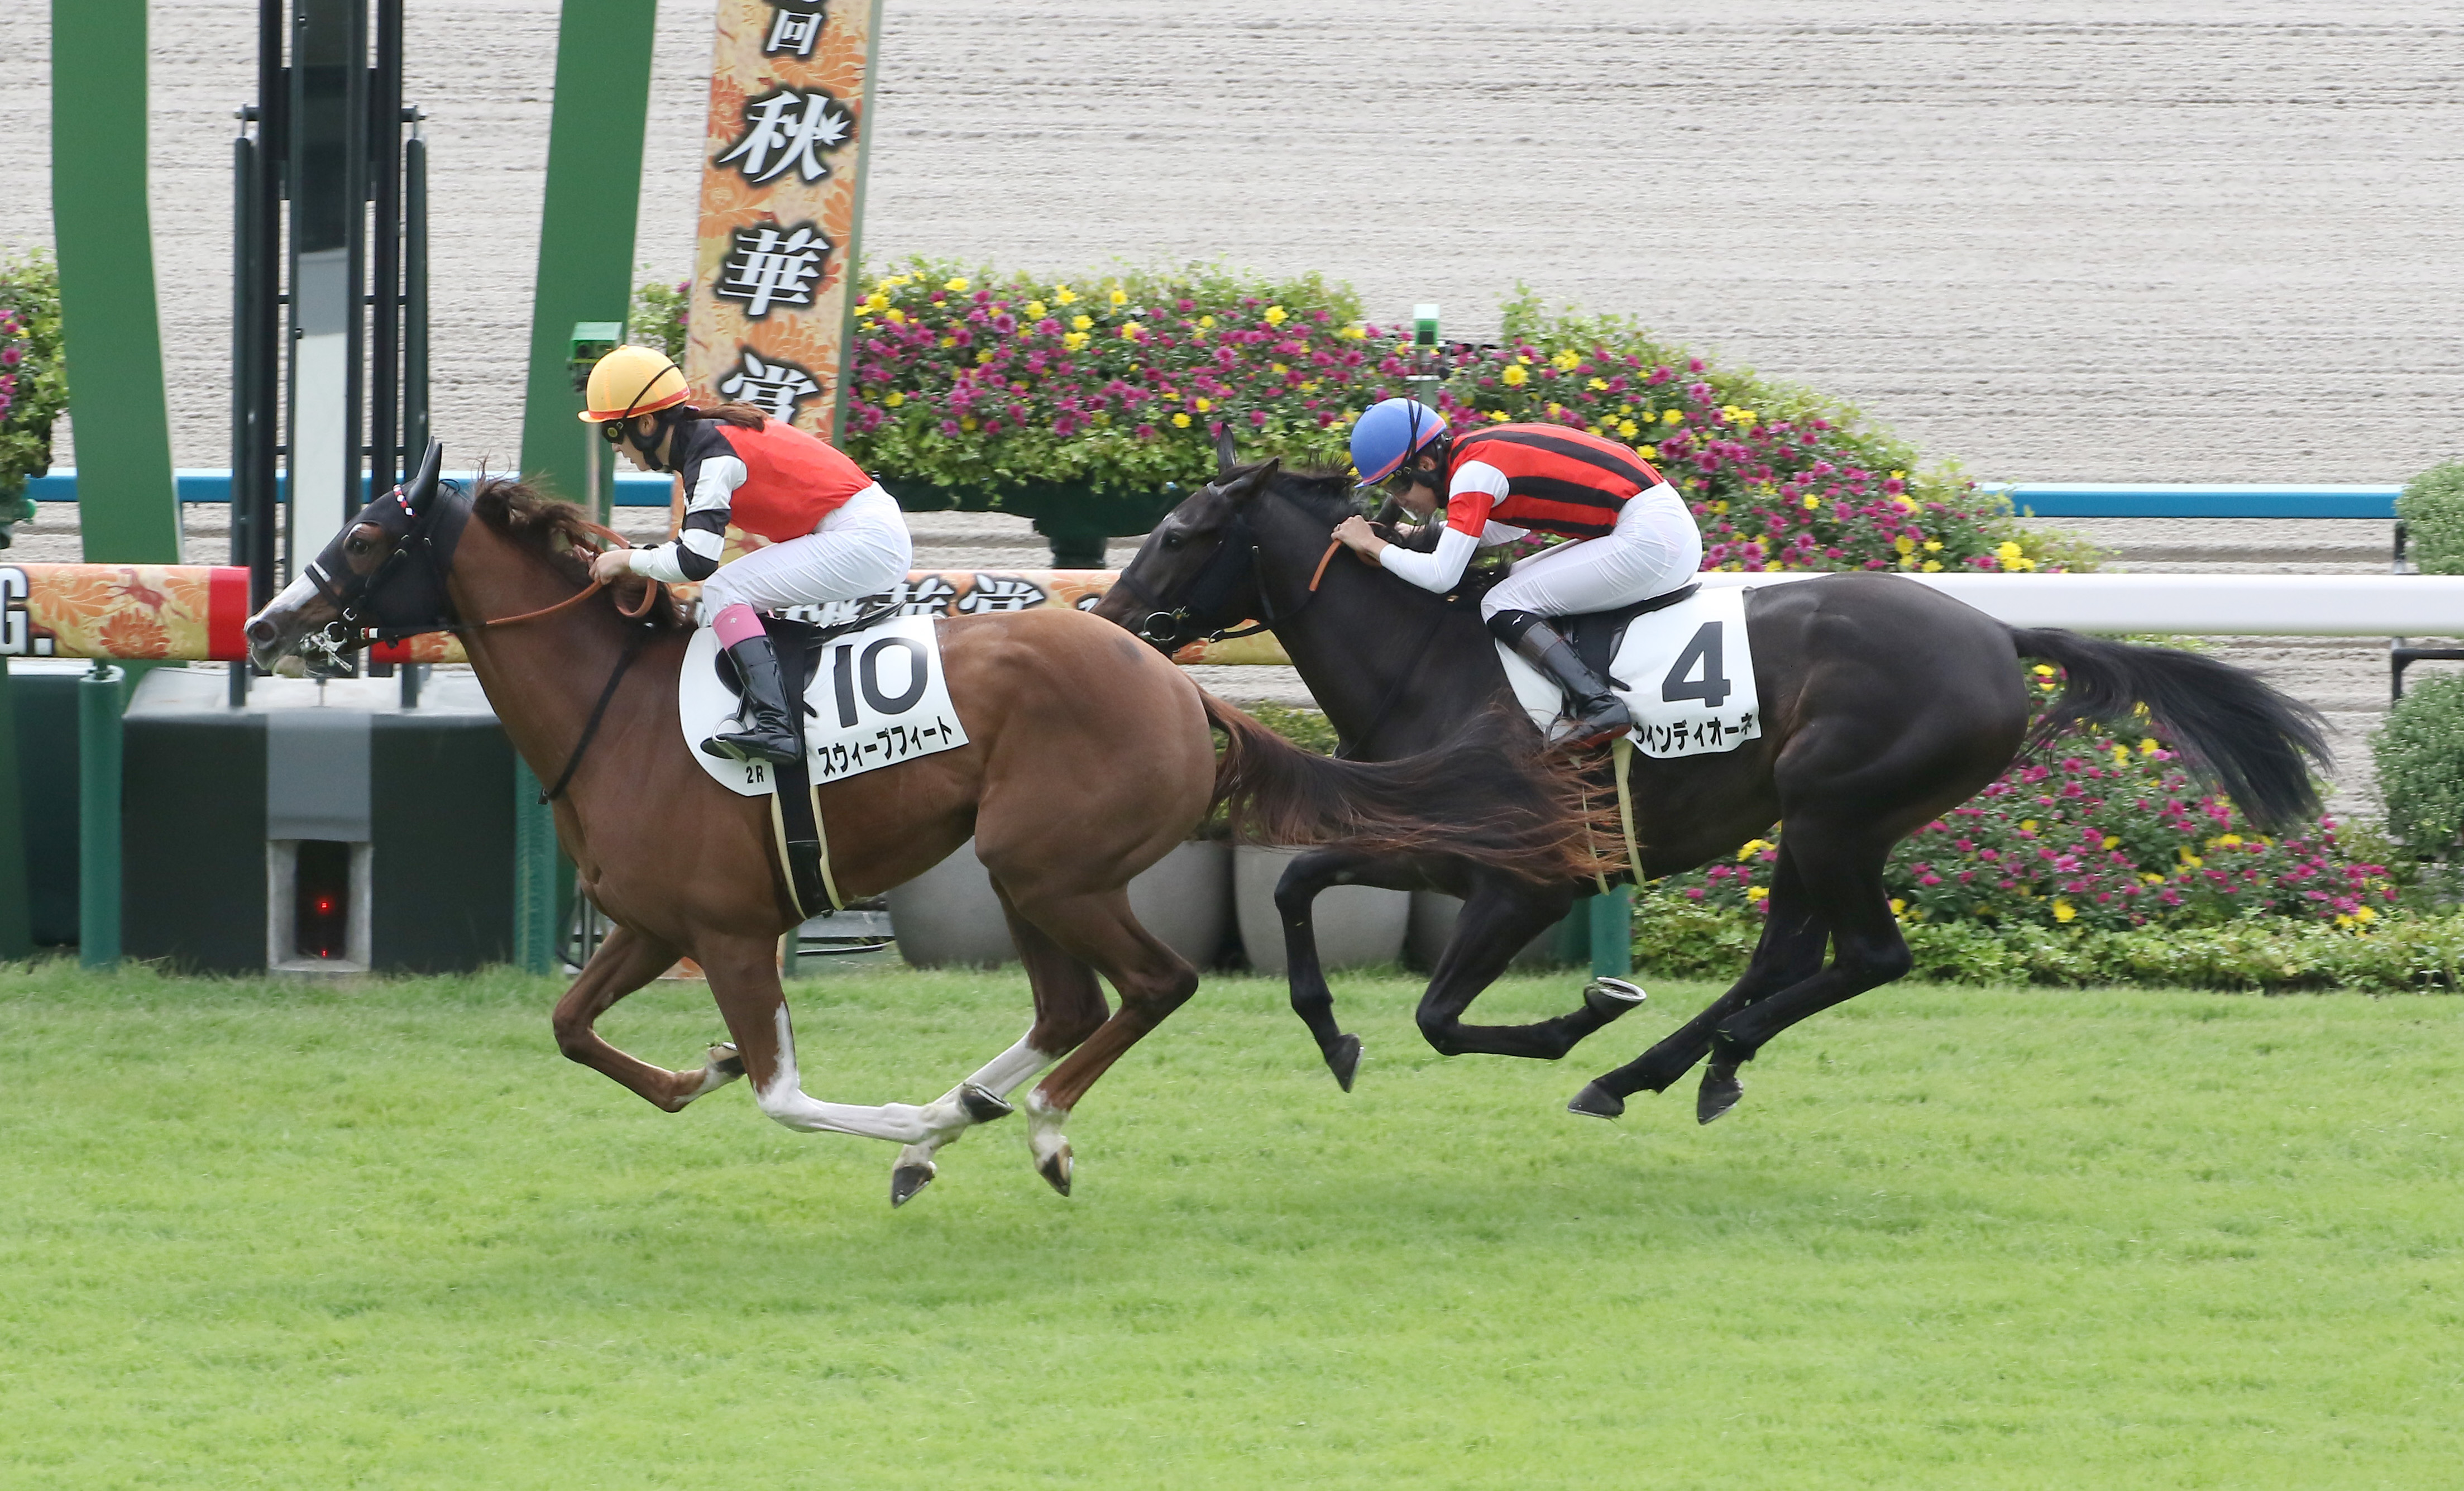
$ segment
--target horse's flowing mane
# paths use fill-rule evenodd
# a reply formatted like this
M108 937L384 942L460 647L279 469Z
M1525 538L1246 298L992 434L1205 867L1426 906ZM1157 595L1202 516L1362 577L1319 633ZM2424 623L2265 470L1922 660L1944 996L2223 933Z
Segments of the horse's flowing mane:
M1349 471L1280 471L1273 479L1274 491L1332 528L1344 518L1362 512L1354 496L1354 480Z
M534 555L578 589L589 583L587 556L625 542L620 536L591 520L583 509L572 503L551 498L517 479L481 475L472 491L473 513L482 523ZM664 632L690 628L672 595L663 589L639 624Z

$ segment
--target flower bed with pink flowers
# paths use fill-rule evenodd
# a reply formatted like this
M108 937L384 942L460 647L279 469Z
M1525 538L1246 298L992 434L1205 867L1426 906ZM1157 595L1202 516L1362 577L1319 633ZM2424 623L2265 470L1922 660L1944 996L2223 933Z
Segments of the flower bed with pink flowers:
M35 255L0 262L0 547L7 546L10 524L33 517L32 505L24 496L27 478L49 471L52 425L66 403L65 370L60 354L57 274L47 257Z
M990 509L1062 486L1122 504L1127 533L1150 523L1158 498L1201 484L1216 469L1215 435L1228 427L1243 458L1273 455L1303 469L1345 469L1351 420L1375 400L1408 391L1405 340L1364 318L1351 292L1314 277L1273 281L1213 270L1037 279L917 261L859 286L845 447L901 493ZM2003 503L1949 467L1925 465L1914 449L1837 401L1709 363L1618 318L1547 312L1528 294L1507 304L1499 343L1447 347L1435 401L1459 427L1515 420L1559 423L1632 443L1684 493L1706 528L1708 566L1731 569L2028 570L2079 565L2086 552L2019 528Z

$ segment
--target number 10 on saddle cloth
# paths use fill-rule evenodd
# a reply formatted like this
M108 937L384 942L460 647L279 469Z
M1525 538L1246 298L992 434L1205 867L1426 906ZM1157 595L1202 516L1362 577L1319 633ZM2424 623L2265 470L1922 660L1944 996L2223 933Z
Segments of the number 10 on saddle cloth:
M1613 688L1627 704L1635 721L1631 736L1635 750L1648 756L1669 757L1724 752L1761 735L1758 696L1744 614L1746 588L1706 586L1684 601L1633 619L1606 670ZM1558 686L1501 644L1498 651L1521 704L1545 733L1558 721L1565 702Z
M950 702L934 617L904 615L826 642L814 661L803 694L805 759L814 786L964 745L968 738ZM738 700L719 677L716 635L705 627L693 637L679 684L679 720L688 748L713 778L743 797L770 796L776 776L765 762L730 760L705 756L697 745L736 713Z

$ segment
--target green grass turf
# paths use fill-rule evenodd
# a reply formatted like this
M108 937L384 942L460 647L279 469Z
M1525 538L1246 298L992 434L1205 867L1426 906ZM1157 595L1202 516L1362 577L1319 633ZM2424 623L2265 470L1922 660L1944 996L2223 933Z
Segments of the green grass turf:
M886 1207L890 1146L785 1132L758 1115L742 1085L670 1117L554 1053L547 983L512 976L332 985L91 977L45 964L0 976L0 1485L11 1487L1320 1486L1336 1487L2370 1487L2464 1484L2464 1342L2456 1155L2464 1147L2464 1000L1894 988L1820 1018L1749 1067L1745 1106L1710 1129L1692 1123L1690 1085L1603 1125L1560 1110L1587 1076L1634 1053L1708 993L1677 985L1563 1065L1433 1057L1411 1027L1408 981L1346 978L1337 995L1370 1050L1357 1093L1338 1092L1271 983L1222 977L1100 1086L1074 1121L1078 1195L1064 1201L1032 1175L1017 1119L945 1151L940 1181L903 1212ZM1027 1001L1006 974L836 976L793 989L810 1090L848 1101L923 1100L1017 1035ZM699 985L659 985L605 1022L619 1044L683 1065L719 1027ZM1479 1010L1493 1020L1567 1007L1573 978L1502 985Z

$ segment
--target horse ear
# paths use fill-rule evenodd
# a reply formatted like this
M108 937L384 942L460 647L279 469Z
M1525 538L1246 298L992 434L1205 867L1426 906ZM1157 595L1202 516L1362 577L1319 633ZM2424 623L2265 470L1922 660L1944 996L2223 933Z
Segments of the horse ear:
M1215 450L1219 465L1218 477L1230 474L1237 466L1235 444L1232 425L1228 417L1220 425L1215 443Z
M1271 457L1260 464L1243 471L1237 478L1223 488L1236 503L1244 503L1265 490L1267 484L1280 469L1280 457Z

